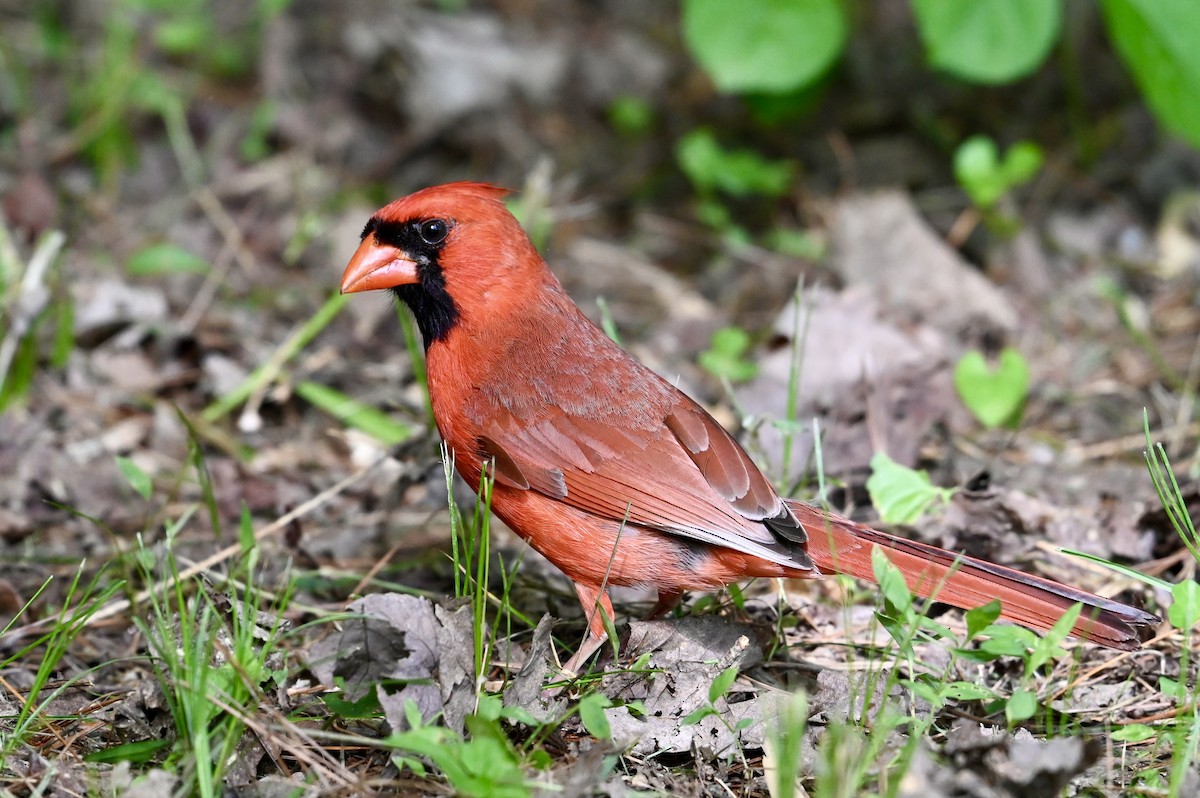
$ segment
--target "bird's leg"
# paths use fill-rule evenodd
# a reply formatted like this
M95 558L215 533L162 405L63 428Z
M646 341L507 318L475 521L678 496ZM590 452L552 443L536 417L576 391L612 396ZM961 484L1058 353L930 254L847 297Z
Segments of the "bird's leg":
M657 602L647 615L645 620L655 620L660 618L668 613L678 606L683 596L683 591L678 591L659 589Z
M603 644L608 636L604 621L606 615L610 620L615 617L611 601L606 590L596 587L575 583L575 588L588 622L588 633L577 650L563 666L563 670L575 675L580 668Z

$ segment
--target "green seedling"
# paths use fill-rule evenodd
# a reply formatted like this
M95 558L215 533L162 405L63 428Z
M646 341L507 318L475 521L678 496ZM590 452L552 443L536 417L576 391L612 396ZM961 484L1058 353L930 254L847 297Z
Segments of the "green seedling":
M716 702L725 697L737 678L740 672L736 666L731 666L720 673L710 685L707 696L707 702L691 712L680 721L681 725L693 725L710 716L719 716L720 712L715 706Z
M1001 351L994 365L990 365L980 351L967 352L957 363L954 372L954 384L959 397L980 423L990 429L1002 426L1016 428L1019 424L1030 386L1030 371L1027 361L1017 350L1007 347Z
M1041 168L1044 159L1040 148L1031 142L1019 142L1013 145L1001 156L996 142L987 136L972 136L959 146L954 155L954 171L956 180L977 208L986 213L993 211L999 201L1013 190L1033 179Z
M704 369L717 378L736 383L749 381L757 375L759 365L749 358L751 343L749 334L743 329L731 326L719 329L713 333L710 348L699 355L698 362Z
M423 777L428 775L422 759L429 761L442 773L456 794L470 798L525 798L531 795L534 788L546 786L528 779L525 768L549 764L548 758L529 755L523 758L510 740L500 722L506 713L498 698L486 695L481 701L477 713L466 718L467 736L462 738L446 727L424 723L420 710L411 699L404 705L409 730L393 734L382 742L387 746L404 752L393 757L397 765Z
M786 193L793 179L794 165L789 161L767 159L755 151L747 149L731 150L722 147L711 130L699 128L684 136L677 144L675 150L676 160L699 194L706 196L721 194L737 197L761 196L778 197Z

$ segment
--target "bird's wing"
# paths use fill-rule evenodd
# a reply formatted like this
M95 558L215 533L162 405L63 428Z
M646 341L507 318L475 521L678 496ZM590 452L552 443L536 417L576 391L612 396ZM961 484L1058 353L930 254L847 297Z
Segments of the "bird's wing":
M710 415L681 393L658 423L623 428L619 416L606 419L569 414L560 410L493 408L479 441L480 454L494 461L493 471L496 481L511 488L534 490L579 509L613 521L640 525L744 552L796 568L812 567L803 548L806 533L747 454Z

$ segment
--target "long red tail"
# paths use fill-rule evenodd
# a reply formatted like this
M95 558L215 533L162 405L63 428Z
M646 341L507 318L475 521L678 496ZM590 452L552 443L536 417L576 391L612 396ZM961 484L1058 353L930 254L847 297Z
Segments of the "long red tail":
M1083 611L1073 631L1076 636L1113 648L1127 650L1139 648L1144 633L1158 624L1160 618L1139 609L1028 573L951 552L931 545L883 533L797 501L788 500L789 506L808 531L808 554L819 569L875 582L871 550L877 544L903 575L912 593L964 609L978 608L997 598L1001 603L1001 617L1038 630L1049 630L1075 603L1083 603Z

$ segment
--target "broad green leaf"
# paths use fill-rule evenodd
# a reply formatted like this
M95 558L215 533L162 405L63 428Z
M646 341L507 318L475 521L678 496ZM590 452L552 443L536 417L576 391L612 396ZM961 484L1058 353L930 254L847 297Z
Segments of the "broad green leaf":
M1001 610L1001 602L996 598L986 604L966 612L967 635L969 639L973 638L996 621L999 617Z
M598 693L592 693L581 699L578 707L580 718L587 732L597 739L606 740L611 738L612 734L610 725L604 710L612 705L612 701L605 695Z
M1186 139L1194 146L1200 147L1200 12L1195 0L1103 0L1102 7L1109 35L1118 53L1131 72L1149 106L1164 128Z
M1026 657L1030 651L1037 645L1038 638L1035 633L1025 628L1006 624L994 626L988 630L989 639L980 642L980 648L987 653L1003 656Z
M1032 692L1023 688L1018 688L1008 700L1005 709L1006 720L1011 724L1016 724L1029 719L1037 712L1037 696Z
M295 390L299 396L345 424L363 431L386 445L396 445L411 436L412 429L410 425L395 421L385 414L325 385L313 382L305 381L297 384Z
M1006 347L1000 354L996 366L990 366L979 351L971 351L964 355L955 367L954 382L957 392L965 405L985 427L992 428L1007 424L1014 426L1018 420L1029 390L1030 376L1028 364L1017 350Z
M682 11L683 35L688 47L719 89L728 92L753 92L776 93L788 92L815 81L828 69L843 49L847 33L847 24L841 0L685 0Z
M1154 728L1145 724L1133 723L1122 727L1110 733L1109 736L1112 741L1137 743L1146 741L1155 737L1158 733Z
M1039 67L1058 38L1062 24L1062 3L1056 0L913 0L912 4L919 33L932 66L965 80L991 84L1007 83L1028 75Z
M881 452L874 455L871 461L872 473L866 485L873 504L885 523L914 523L937 501L947 502L954 491L932 485L926 472L908 468L897 463Z
M1172 603L1167 612L1168 621L1176 628L1182 630L1190 630L1200 619L1200 584L1190 578L1175 584L1171 590L1172 596Z
M150 276L183 273L203 274L208 272L210 267L208 262L184 248L171 244L164 243L148 246L132 254L127 263L126 270L131 276Z
M1180 701L1186 701L1191 699L1191 690L1177 680L1166 676L1159 676L1158 689L1164 694Z

